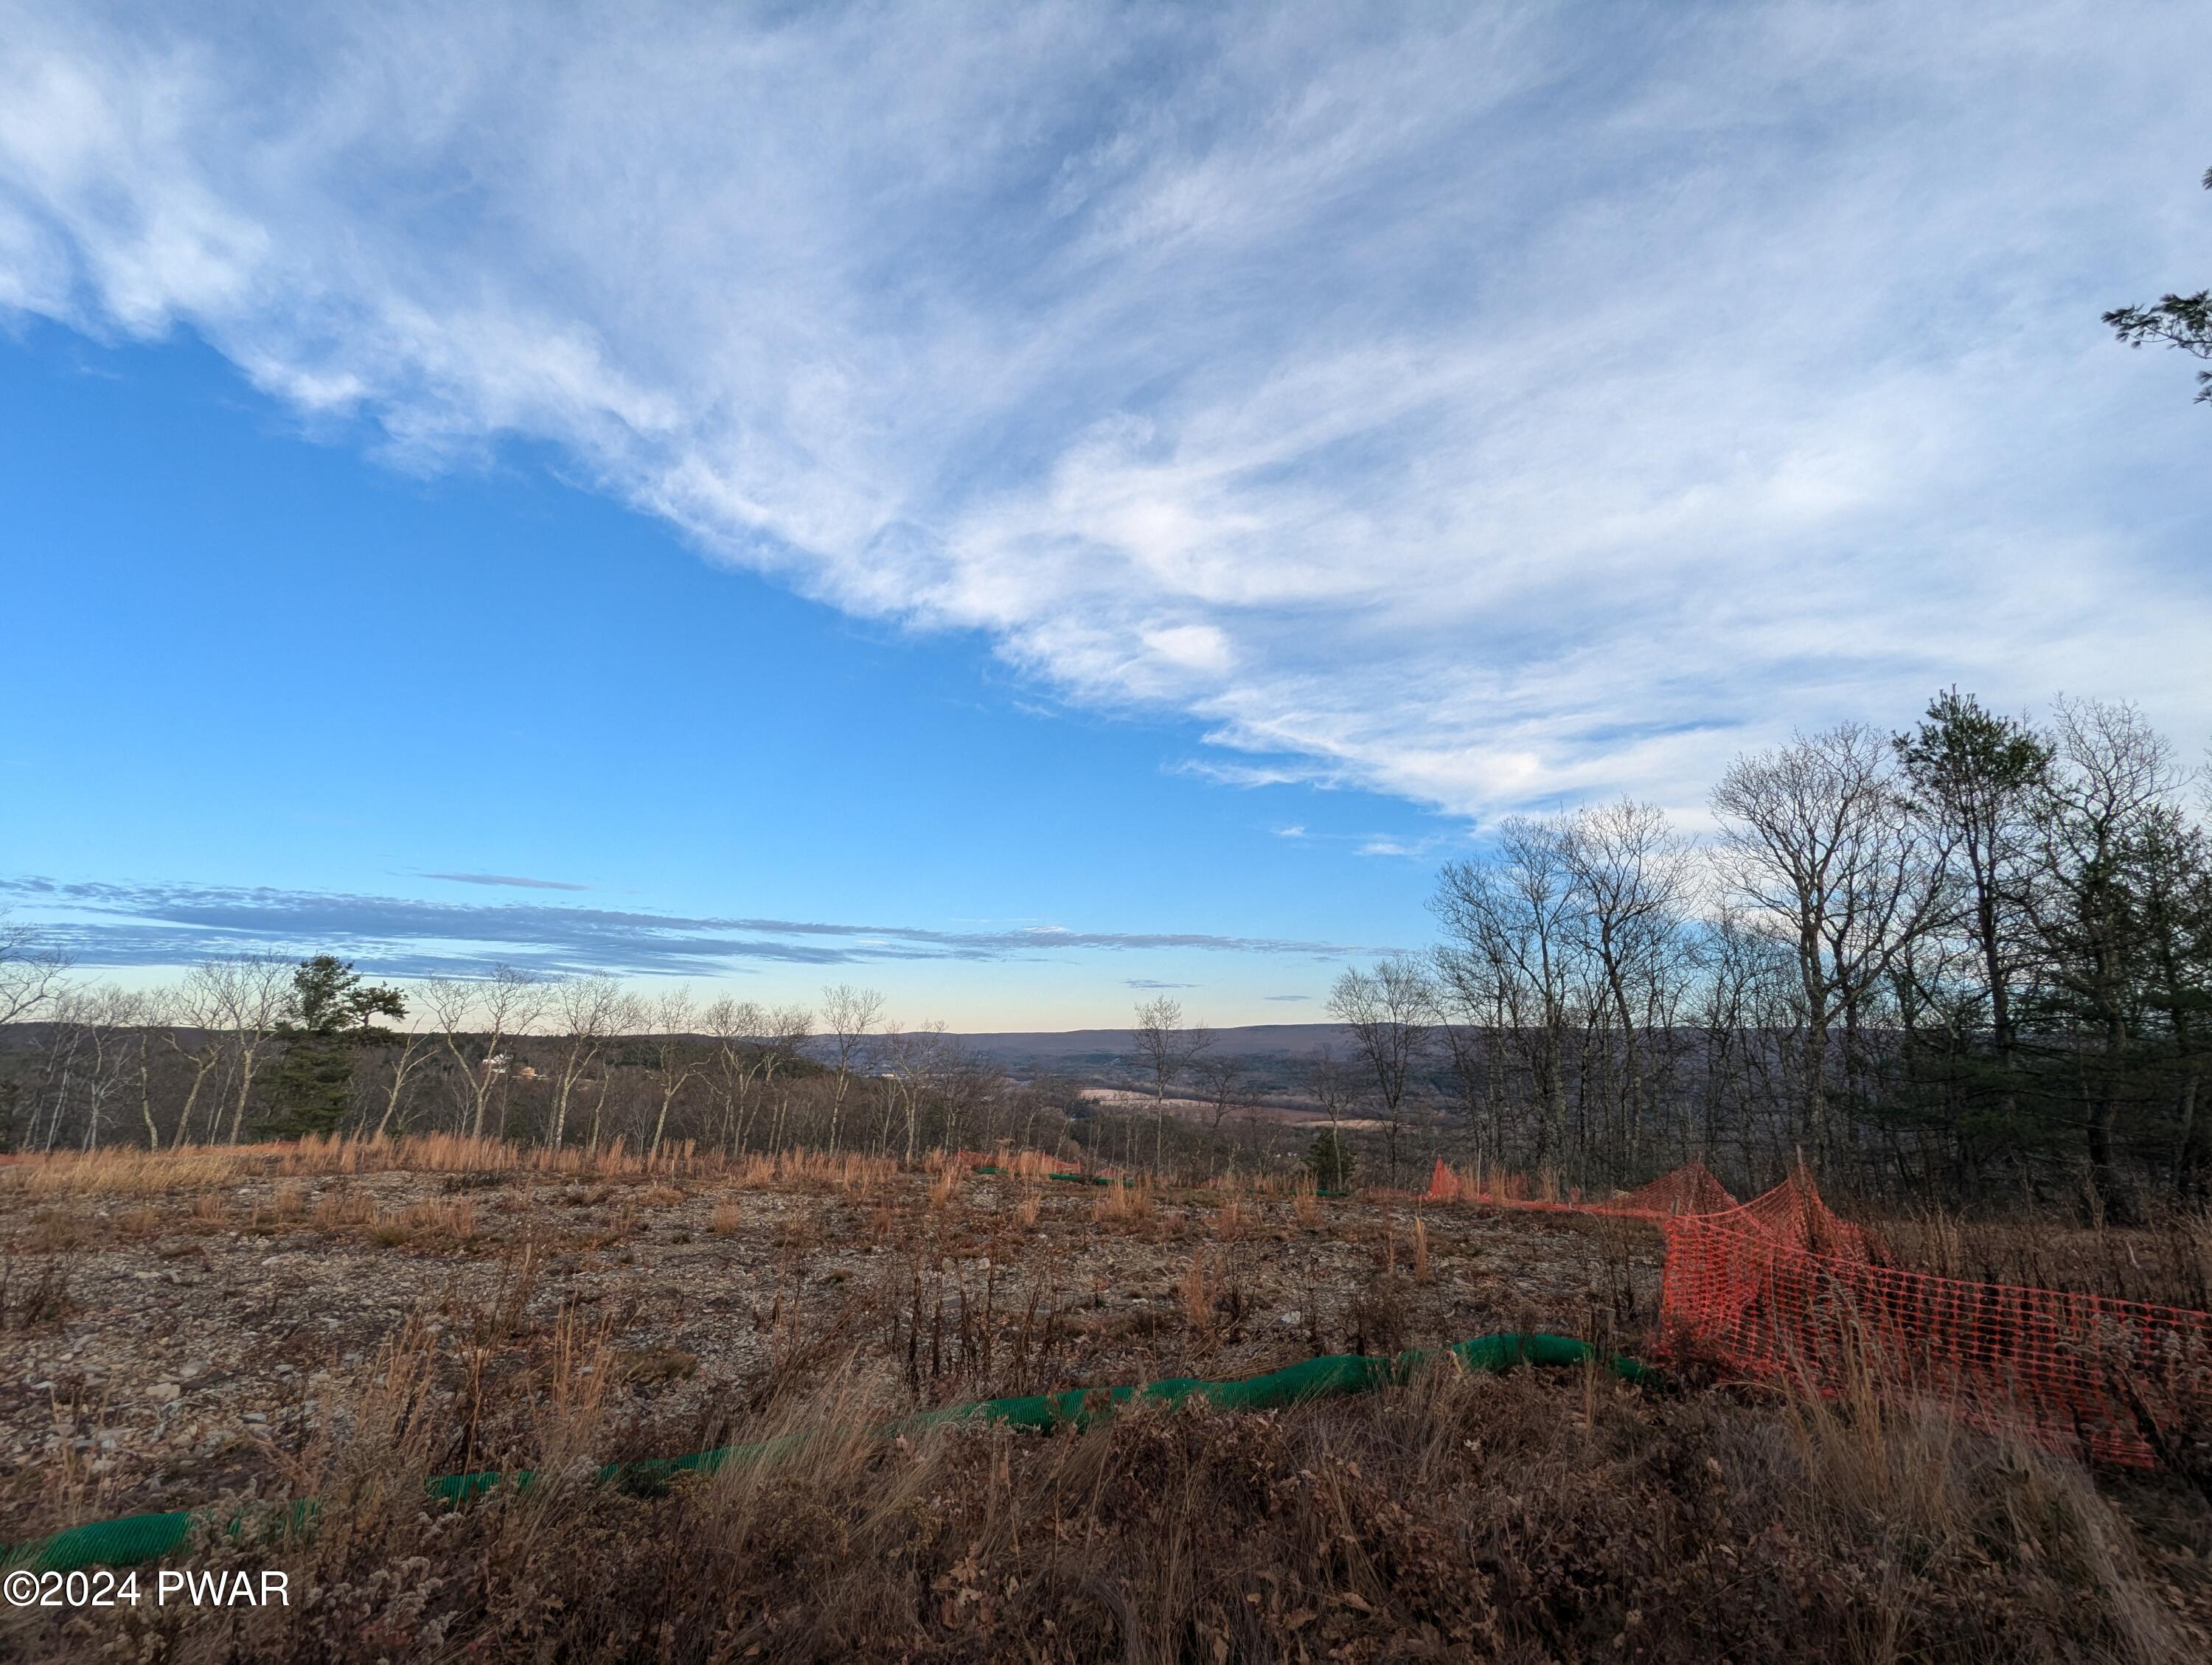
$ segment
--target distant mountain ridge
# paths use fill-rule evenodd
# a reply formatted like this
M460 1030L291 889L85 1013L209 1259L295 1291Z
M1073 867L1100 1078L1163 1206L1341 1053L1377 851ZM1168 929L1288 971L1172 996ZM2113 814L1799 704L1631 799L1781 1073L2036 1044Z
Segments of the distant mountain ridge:
M1106 1064L1132 1060L1135 1051L1133 1034L1128 1029L1086 1029L1066 1031L963 1033L951 1036L972 1051L1002 1063L1055 1068ZM1350 1046L1350 1030L1336 1024L1274 1024L1212 1029L1213 1051L1248 1058L1277 1057L1288 1059L1309 1057L1326 1045L1341 1051Z

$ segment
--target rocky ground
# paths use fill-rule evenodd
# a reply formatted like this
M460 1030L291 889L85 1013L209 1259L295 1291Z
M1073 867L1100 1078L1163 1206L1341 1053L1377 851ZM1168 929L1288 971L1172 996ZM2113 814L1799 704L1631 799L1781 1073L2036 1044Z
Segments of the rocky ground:
M744 1188L725 1180L581 1180L524 1172L267 1176L125 1195L34 1194L19 1170L0 1173L0 1540L18 1540L78 1520L195 1504L244 1491L287 1496L348 1429L367 1392L418 1365L448 1410L430 1437L454 1470L529 1460L547 1419L591 1398L594 1459L676 1454L717 1443L734 1419L838 1371L860 1376L887 1408L1180 1375L1243 1376L1328 1351L1382 1351L1515 1328L1634 1338L1656 1296L1659 1242L1644 1228L1370 1200L1226 1200L1213 1191L1120 1195L1007 1177L898 1176L855 1188Z

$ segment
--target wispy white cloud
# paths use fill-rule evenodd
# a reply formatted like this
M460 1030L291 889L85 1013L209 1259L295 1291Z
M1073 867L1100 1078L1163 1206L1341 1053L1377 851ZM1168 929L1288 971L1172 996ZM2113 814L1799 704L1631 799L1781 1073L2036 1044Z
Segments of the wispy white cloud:
M850 964L1033 962L1092 954L1196 952L1329 958L1382 950L1324 942L1188 933L1084 931L1051 925L968 931L768 918L708 916L532 902L460 902L257 887L59 881L35 875L0 876L0 899L40 931L42 940L87 966L179 965L202 957L249 952L342 952L370 969L405 975L515 963L554 975L606 970L641 975L720 975L766 966L829 967ZM1128 987L1193 987L1134 981Z
M580 892L588 890L591 887L577 883L520 876L478 873L428 872L419 875L427 878L483 886L532 889Z
M1408 839L1378 835L1359 842L1357 853L1362 856L1426 860L1448 842L1442 837L1435 836Z
M0 307L113 336L194 328L301 413L368 418L396 461L438 468L519 434L561 447L592 482L681 526L705 548L861 615L981 633L1064 700L1185 712L1206 723L1221 778L1360 785L1466 814L1623 787L1686 805L1730 750L1845 713L1899 720L1942 682L2019 707L2060 685L2137 695L2194 746L2212 723L2202 416L2179 369L2112 346L2095 315L2212 271L2212 216L2196 193L2212 97L2188 53L2142 50L2171 21L2148 3L1445 9L1414 14L1267 7L853 6L750 21L704 7L580 7L556 29L520 4L135 8L0 3Z

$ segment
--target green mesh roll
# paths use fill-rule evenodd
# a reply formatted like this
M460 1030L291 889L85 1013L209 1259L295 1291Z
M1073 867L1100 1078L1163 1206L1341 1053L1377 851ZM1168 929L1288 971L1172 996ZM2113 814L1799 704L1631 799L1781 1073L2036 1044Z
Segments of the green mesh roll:
M1626 1381L1642 1382L1656 1372L1625 1356L1601 1354L1587 1342L1556 1334L1498 1333L1455 1344L1438 1352L1412 1350L1389 1357L1324 1355L1267 1374L1225 1382L1171 1377L1145 1384L986 1400L916 1413L879 1431L886 1437L970 1420L1028 1431L1082 1431L1135 1400L1175 1406L1195 1399L1220 1410L1268 1410L1403 1384L1420 1370L1447 1356L1468 1370L1498 1374L1522 1363L1557 1367L1599 1362ZM64 1571L95 1565L122 1565L160 1558L185 1542L199 1515L177 1510L84 1524L42 1540L0 1549L0 1565ZM678 1456L606 1466L595 1474L597 1482L653 1486L687 1472L711 1473L728 1461L756 1461L796 1448L806 1437L798 1434ZM432 1497L457 1505L503 1486L523 1490L534 1483L534 1471L480 1471L434 1478L426 1484ZM265 1527L281 1528L283 1514L295 1530L311 1525L318 1506L304 1499L264 1520ZM227 1523L234 1535L246 1529L244 1516Z

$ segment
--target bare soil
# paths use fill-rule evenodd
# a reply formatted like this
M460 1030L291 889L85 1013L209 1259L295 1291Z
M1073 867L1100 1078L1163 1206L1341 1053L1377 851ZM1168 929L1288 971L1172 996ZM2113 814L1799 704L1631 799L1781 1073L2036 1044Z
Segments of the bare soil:
M1220 1192L1141 1193L1141 1201L1009 1177L969 1176L952 1188L908 1175L859 1189L754 1190L721 1182L379 1172L246 1182L153 1195L35 1197L0 1176L0 1540L17 1540L87 1518L192 1506L243 1490L285 1496L308 1449L343 1435L359 1382L398 1337L427 1338L482 1407L447 1456L454 1471L499 1466L529 1448L532 1415L584 1345L612 1372L601 1460L678 1454L717 1443L733 1420L835 1373L862 1373L888 1404L915 1406L1179 1376L1240 1376L1330 1351L1392 1351L1504 1329L1546 1329L1634 1341L1656 1295L1656 1233L1449 1207L1419 1212L1403 1200L1243 1199L1227 1211Z

